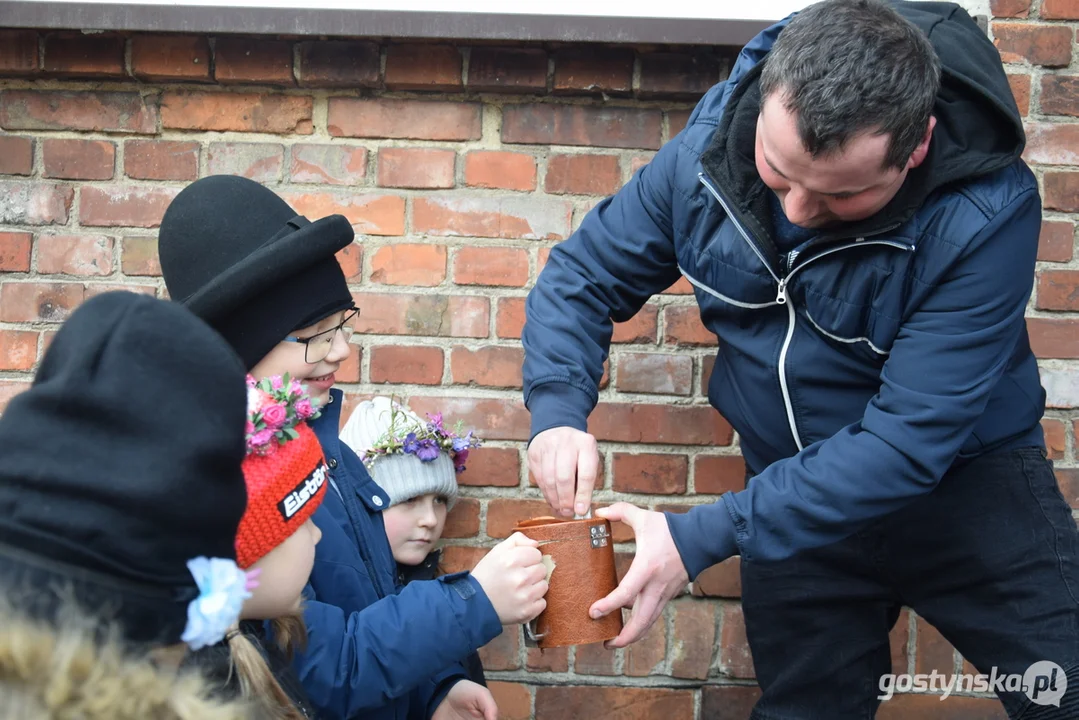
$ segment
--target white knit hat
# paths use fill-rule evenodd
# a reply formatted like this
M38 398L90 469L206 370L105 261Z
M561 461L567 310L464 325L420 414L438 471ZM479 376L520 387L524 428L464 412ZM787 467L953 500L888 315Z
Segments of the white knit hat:
M449 453L440 450L436 459L424 462L412 454L393 454L377 457L371 466L372 478L390 497L390 506L427 494L446 496L449 509L455 504L458 491L454 462ZM360 403L349 418L340 434L340 439L361 457L387 436L394 414L394 403L389 397L379 396ZM422 429L427 424L406 407L398 404L393 431L399 439L415 429Z

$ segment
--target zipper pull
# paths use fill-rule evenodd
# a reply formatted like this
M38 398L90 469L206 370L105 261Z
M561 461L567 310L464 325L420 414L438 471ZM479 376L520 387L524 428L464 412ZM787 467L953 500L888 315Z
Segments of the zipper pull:
M786 290L787 278L783 278L783 279L779 281L776 302L780 305L786 304L787 300Z

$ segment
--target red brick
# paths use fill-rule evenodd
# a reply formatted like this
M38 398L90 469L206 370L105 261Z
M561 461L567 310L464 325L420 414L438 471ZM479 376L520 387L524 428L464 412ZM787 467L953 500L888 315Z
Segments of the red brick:
M1063 422L1059 420L1046 418L1041 422L1045 436L1046 447L1049 455L1049 459L1055 460L1059 460L1063 459L1066 449L1065 430L1065 426Z
M1044 205L1046 209L1060 210L1066 212L1079 212L1079 172L1072 172L1054 171L1045 173L1043 177L1043 185Z
M689 395L692 389L693 373L693 360L689 356L652 353L622 353L617 356L617 378L616 387L622 392L628 392L685 395Z
M332 136L431 140L442 141L466 141L479 139L481 134L480 103L386 99L329 98L328 131Z
M630 175L636 175L640 169L650 163L655 153L647 153L642 155L636 155L631 159L630 168Z
M37 332L0 329L0 370L9 371L28 371L32 369L37 357L38 336Z
M1072 259L1074 243L1074 225L1069 221L1042 221L1037 260L1039 261L1068 262Z
M529 414L520 400L467 397L436 397L414 396L409 399L409 406L422 417L427 413L442 412L448 421L455 424L459 419L465 427L476 428L478 433L486 440L527 440L529 436Z
M730 445L733 434L731 427L715 410L708 406L656 405L638 403L613 403L601 402L589 417L589 431L600 441L686 445Z
M1023 155L1024 159L1030 163L1053 165L1068 165L1079 164L1079 125L1067 123L1047 123L1027 122L1026 126L1027 142Z
M75 191L69 186L38 182L13 180L9 181L0 180L0 224L33 225L66 224Z
M555 66L553 82L553 91L557 94L595 94L622 95L631 93L634 61L633 51L626 49L584 48L571 48L558 51L555 57Z
M31 383L5 380L0 380L0 413L2 413L12 398L30 388Z
M239 175L263 183L276 183L280 178L284 160L284 147L273 143L211 143L208 152L207 173L211 175Z
M716 626L714 606L710 602L689 598L682 598L673 601L670 606L673 617L673 637L671 647L671 674L675 677L702 680L707 678L711 667Z
M615 323L612 337L612 343L638 344L643 343L655 344L657 340L658 326L658 309L655 305L645 304L634 317L624 323Z
M707 685L702 688L702 696L700 720L744 720L750 716L761 694L759 686L735 685Z
M465 166L464 173L466 186L475 187L528 191L534 190L536 186L536 165L535 158L529 154L497 151L470 151L465 157Z
M716 346L718 342L716 335L710 331L702 324L699 309L695 304L691 306L674 306L665 308L665 343L683 346Z
M497 238L560 240L569 236L573 205L561 199L529 196L476 197L438 196L432 195L416 198L413 205L413 232L441 236L463 236Z
M716 58L705 54L671 53L651 53L642 55L639 93L642 98L665 97L688 99L697 99L719 81L719 66Z
M1079 509L1079 469L1057 469L1055 472L1061 493L1072 509Z
M520 339L522 330L525 320L525 297L505 297L499 298L496 314L496 336L502 339Z
M44 171L43 176L49 178L89 180L104 180L113 178L115 162L115 144L106 141L45 138L42 145Z
M740 558L736 556L703 570L694 580L692 594L699 597L741 598L740 571Z
M897 621L890 631L889 638L892 672L896 674L905 674L910 672L909 665L908 652L910 645L909 610L903 609L899 614Z
M43 274L62 274L88 276L103 276L113 273L114 257L114 238L100 235L42 235L37 238L37 271Z
M1050 359L1054 358L1069 359L1079 358L1079 320L1069 319L1027 318L1027 324L1032 350L1039 359Z
M937 629L921 617L916 617L916 644L917 652L915 660L915 673L930 673L934 670L939 673L949 675L954 674L954 650L952 646L940 633Z
M623 674L629 677L646 677L653 674L660 674L666 655L667 636L665 619L661 616L637 642L630 645L625 649Z
M129 178L145 180L174 180L191 181L196 179L198 175L200 145L196 142L191 142L156 140L130 140L125 143L124 152L124 172Z
M291 147L290 177L292 182L305 183L318 183L336 185L354 185L362 183L366 176L367 156L367 148L353 147L331 144L298 144Z
M512 534L517 523L521 521L536 517L549 516L553 512L545 500L525 500L493 499L488 503L487 514L487 535L492 538L500 539L505 538Z
M341 364L335 374L336 378L339 383L358 383L360 380L360 366L362 358L362 350L359 346L352 344L350 348L349 356Z
M688 470L688 458L683 455L615 453L613 463L613 489L618 492L660 494L683 494L686 490Z
M1070 63L1073 38L1072 28L1066 26L1032 23L997 22L993 24L994 42L999 51L1004 62L1020 62L1025 60L1035 65L1054 67L1066 66Z
M692 110L672 110L667 112L669 138L673 138L684 129L688 123Z
M525 668L530 672L548 672L563 673L568 672L568 647L546 649L527 648Z
M1007 77L1014 98L1021 115L1025 117L1029 114L1031 83L1031 78L1029 74L1015 74L1009 73Z
M254 132L263 133L309 135L313 130L312 120L313 102L311 97L288 95L273 95L256 93L169 91L163 94L161 104L161 121L164 128L181 130Z
M489 548L477 547L455 546L451 545L444 548L440 565L444 572L448 574L464 571L471 571L480 560L489 552ZM507 634L504 629L503 635Z
M1076 0L1044 0L1041 6L1041 16L1043 19L1064 20L1074 20L1079 19L1079 2Z
M390 236L399 236L404 234L405 217L405 199L392 195L347 193L335 194L322 192L312 193L282 193L282 197L299 213L313 220L335 214L340 214L346 217L358 233L369 235Z
M358 41L339 41L318 40L300 43L300 84L307 87L330 87L363 88L375 87L379 84L381 59L379 46L375 43Z
M470 57L468 76L468 90L475 92L543 92L546 88L548 63L546 52L540 49L484 47L473 47Z
M157 287L152 285L142 285L107 283L86 283L85 289L84 301L103 294L115 292L126 292L142 294L152 297L157 297Z
M0 174L11 175L30 175L33 168L33 140L30 138L14 136L0 136Z
M0 322L33 322L38 321L63 322L83 300L85 291L83 285L78 283L45 283L33 282L21 283L5 282L0 287Z
M685 277L681 277L671 285L671 286L664 290L662 294L671 295L691 295L694 293L694 289L692 285Z
M994 18L1024 18L1028 16L1031 4L1031 0L991 0L990 5L991 13Z
M453 348L451 355L451 374L453 383L484 387L507 388L521 388L522 384L523 349L516 347L505 347L491 346L473 349L458 346Z
M532 698L531 693L527 686L517 683L492 681L487 684L498 707L498 717L502 720L532 720Z
M453 269L454 282L460 285L474 285L512 287L524 287L529 281L529 265L527 251L519 249L482 247L465 247L458 250L454 256Z
M564 193L594 195L609 195L615 193L622 183L621 169L619 158L613 155L552 155L548 161L545 183L545 188L548 193Z
M372 269L371 280L376 283L394 285L433 286L441 284L445 280L447 253L445 246L421 244L395 244L379 248L374 252L371 262Z
M46 72L66 77L119 77L125 75L124 62L124 41L123 37L104 35L88 35L63 33L45 37L44 56L44 68Z
M0 75L27 75L35 73L39 69L38 44L38 37L36 32L31 30L0 30Z
M161 276L157 239L153 237L124 237L122 242L121 267L123 274L131 276Z
M363 310L357 319L356 330L360 333L425 336L430 337L484 337L488 336L490 307L488 298L471 296L450 296L438 294L393 294L359 293L354 296L358 306Z
M363 246L354 241L353 243L338 251L335 256L346 278L350 280L357 279L361 276L363 267Z
M661 110L646 108L595 107L575 105L521 104L504 107L501 138L503 143L652 149L658 151L661 141Z
M32 237L31 233L21 232L0 232L0 272L28 272L30 268Z
M119 132L141 134L156 134L159 114L155 99L151 96L145 98L138 93L117 92L8 90L0 95L0 125L8 130L62 130Z
M592 644L576 646L574 673L581 675L614 676L618 674L615 669L618 654L618 650L609 650L605 648L603 643L592 643Z
M437 347L419 346L377 346L370 349L370 381L374 383L403 383L429 385L440 385L443 373L443 350Z
M1079 116L1079 76L1071 75L1047 75L1042 75L1041 84L1040 106L1042 113L1049 115L1056 115Z
M381 148L378 154L378 185L385 187L392 187L426 189L452 188L455 183L455 169L456 155L455 151L421 148Z
M463 88L462 71L462 57L460 51L452 45L414 44L388 46L386 53L385 85L390 90L445 91L459 90Z
M293 61L292 45L288 42L262 39L220 37L216 39L214 56L215 76L216 81L223 84L236 83L253 83L279 85L285 86L294 84L292 65Z
M447 538L467 538L476 536L479 532L480 522L480 504L478 500L471 498L458 498L452 509L448 513L443 532L442 537Z
M1008 716L999 700L995 698L967 697L952 694L943 703L938 694L907 693L894 695L889 701L881 701L875 720L909 720L913 718L936 718L956 720L1007 720Z
M520 475L520 459L518 451L514 448L496 448L484 446L471 451L467 460L466 469L457 476L458 485L475 486L518 487ZM482 428L477 428L478 434L484 436Z
M1057 270L1043 270L1038 276L1036 307L1043 310L1072 311L1079 310L1079 271Z
M509 670L516 670L521 667L520 652L520 631L518 625L503 627L501 634L486 645L479 649L479 655L484 669L488 671ZM485 553L487 549L479 548ZM459 551L464 548L454 548ZM474 550L472 547L466 550Z
M633 720L655 718L694 718L694 691L690 689L677 689L605 686L576 686L559 684L554 686L541 686L536 689L535 704L535 717L539 720L602 718L606 720Z
M751 679L755 678L755 672L746 635L744 618L741 605L724 607L722 613L722 625L720 641L720 670L723 674L734 678Z
M695 459L695 492L702 494L722 494L726 492L736 492L744 489L746 472L744 458L738 455L718 456L699 455Z
M151 228L158 226L165 211L178 192L180 188L125 186L113 185L101 187L85 187L81 188L80 223L87 226L117 226Z
M161 35L137 34L131 40L131 64L133 73L136 78L149 81L209 81L211 69L209 41L203 36Z

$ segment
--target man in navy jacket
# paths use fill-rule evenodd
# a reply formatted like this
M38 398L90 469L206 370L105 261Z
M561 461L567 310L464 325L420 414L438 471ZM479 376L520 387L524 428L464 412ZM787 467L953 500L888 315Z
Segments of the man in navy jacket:
M705 568L739 554L747 634L762 694L755 718L872 718L891 668L888 634L904 604L930 621L983 673L1022 674L1036 661L1055 662L1074 688L1056 709L1045 692L993 685L1013 716L1032 706L1079 718L1079 535L1045 452L1040 422L1045 400L1023 318L1032 287L1041 213L1037 181L1021 159L1024 130L996 49L966 13L953 3L827 0L766 30L743 49L727 80L708 91L686 125L621 191L592 210L574 235L555 248L526 304L524 394L533 421L528 460L549 503L565 517L588 508L599 464L595 440L586 432L615 321L624 321L682 275L693 285L703 323L720 339L707 397L738 432L747 468L747 487L681 514L649 512L622 502L598 514L630 523L637 537L637 556L619 589L592 607L595 616L633 606L633 615L614 647L640 639L670 599Z

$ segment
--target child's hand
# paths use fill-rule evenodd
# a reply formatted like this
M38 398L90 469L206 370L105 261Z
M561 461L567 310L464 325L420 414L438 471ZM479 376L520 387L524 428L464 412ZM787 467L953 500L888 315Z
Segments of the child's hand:
M503 625L520 624L533 619L545 609L547 603L543 598L547 591L546 569L542 562L537 542L517 532L493 548L476 566L472 574L481 585L495 609Z

